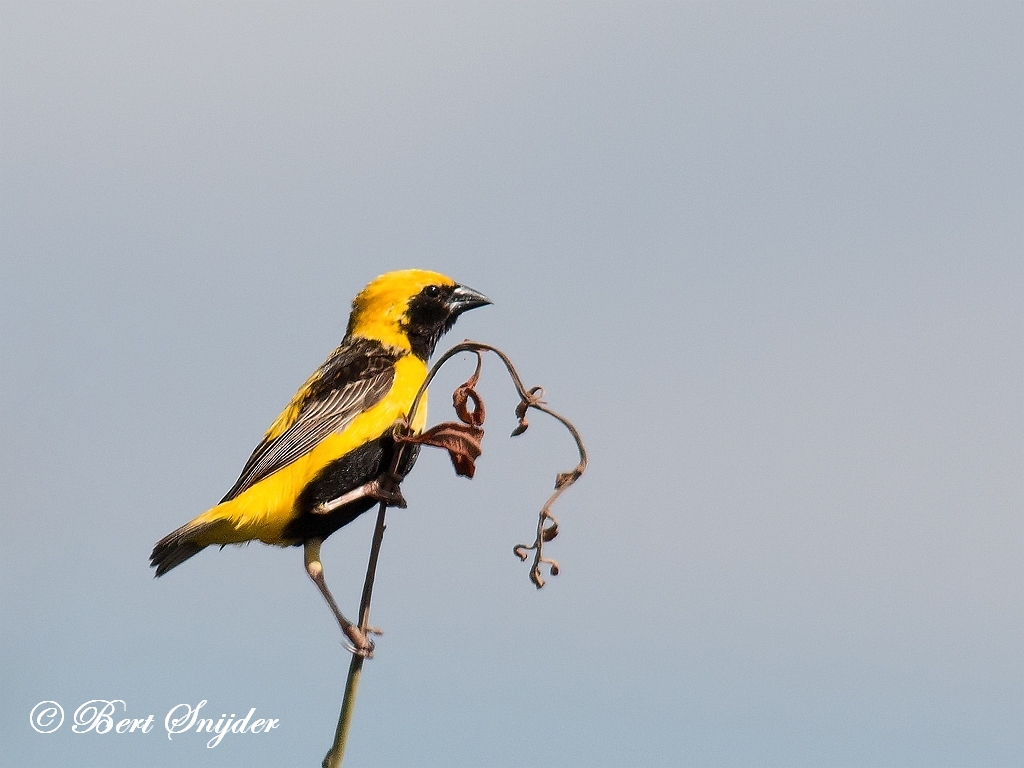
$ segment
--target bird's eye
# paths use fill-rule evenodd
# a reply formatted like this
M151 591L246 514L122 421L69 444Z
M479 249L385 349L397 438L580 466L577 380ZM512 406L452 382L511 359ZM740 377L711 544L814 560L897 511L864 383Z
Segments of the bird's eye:
M430 285L425 288L423 292L424 296L430 299L438 299L441 295L441 291L439 287L435 285Z

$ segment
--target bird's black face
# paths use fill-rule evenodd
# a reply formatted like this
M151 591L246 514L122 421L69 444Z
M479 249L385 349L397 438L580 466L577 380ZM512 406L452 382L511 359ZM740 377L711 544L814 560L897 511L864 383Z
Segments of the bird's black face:
M491 304L490 300L482 294L470 288L456 284L457 285L428 285L409 301L403 327L409 338L413 353L425 361L431 356L441 336L453 326L459 315L468 310Z

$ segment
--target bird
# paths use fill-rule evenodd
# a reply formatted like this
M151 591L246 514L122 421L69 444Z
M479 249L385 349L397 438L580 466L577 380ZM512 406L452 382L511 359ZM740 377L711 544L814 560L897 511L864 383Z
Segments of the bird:
M344 338L323 364L302 385L256 446L233 486L217 505L158 541L149 561L159 578L209 546L261 542L271 545L304 547L305 570L326 601L350 644L349 651L364 656L372 655L373 644L362 630L343 615L326 584L319 550L324 540L378 503L405 507L398 485L416 461L419 446L409 444L396 465L393 426L407 418L415 398L428 373L427 363L437 344L463 312L493 303L485 295L436 272L413 269L388 272L374 279L355 297ZM414 435L422 432L427 418L424 398L410 426Z

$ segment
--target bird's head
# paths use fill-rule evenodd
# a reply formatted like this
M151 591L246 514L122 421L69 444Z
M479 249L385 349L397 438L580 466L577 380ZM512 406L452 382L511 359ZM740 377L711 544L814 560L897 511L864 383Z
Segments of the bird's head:
M483 294L455 282L450 278L435 272L413 269L386 273L372 281L353 300L353 308L348 324L347 337L360 337L376 340L388 346L408 350L425 361L429 358L441 336L451 328L461 313L492 303Z

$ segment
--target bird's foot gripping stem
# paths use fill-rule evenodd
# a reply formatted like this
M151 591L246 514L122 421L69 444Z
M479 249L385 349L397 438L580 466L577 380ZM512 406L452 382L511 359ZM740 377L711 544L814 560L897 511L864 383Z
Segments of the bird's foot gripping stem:
M388 507L407 508L407 503L400 489L400 479L388 472L361 486L338 497L317 505L310 511L314 514L327 514L345 505L363 498L369 498L386 503Z
M350 621L342 614L326 584L322 564L320 560L320 548L323 540L313 539L304 544L304 557L307 574L316 585L333 613L342 631L349 641L344 646L353 654L367 658L373 658L374 643L368 636L369 634L382 635L382 630L369 626L363 629Z
M373 658L375 644L369 636L370 634L379 635L383 632L375 627L367 627L365 632L351 622L347 622L341 625L344 633L350 642L343 644L348 651L355 655L365 658Z

